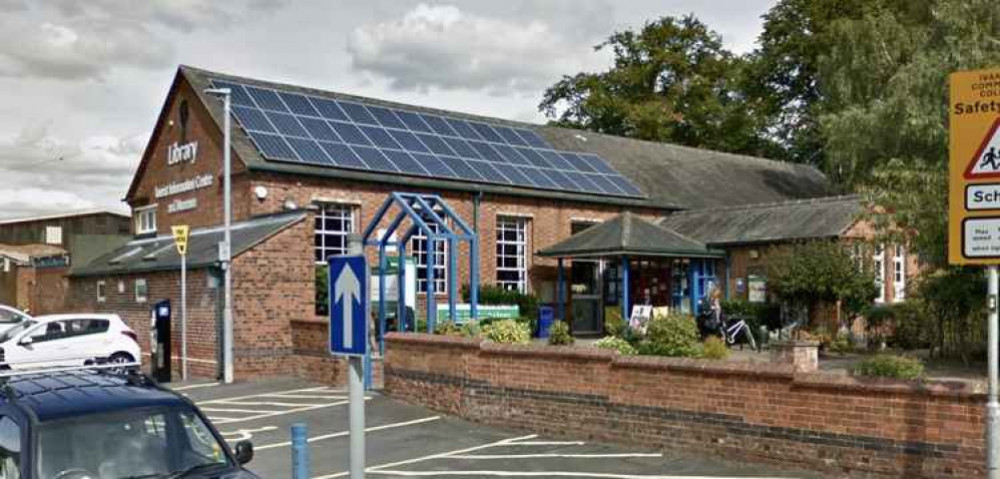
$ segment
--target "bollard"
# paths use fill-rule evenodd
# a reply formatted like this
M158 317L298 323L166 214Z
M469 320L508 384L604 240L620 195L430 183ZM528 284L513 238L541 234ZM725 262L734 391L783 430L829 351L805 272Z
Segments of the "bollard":
M305 423L296 423L291 426L292 446L292 455L293 479L310 479L310 464L307 427Z

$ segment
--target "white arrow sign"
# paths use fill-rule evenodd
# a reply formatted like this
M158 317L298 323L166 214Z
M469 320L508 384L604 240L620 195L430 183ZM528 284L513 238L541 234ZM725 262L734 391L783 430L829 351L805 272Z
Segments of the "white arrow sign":
M360 303L360 283L349 264L346 264L339 275L335 283L336 296L335 301L342 301L343 313L343 344L345 349L353 349L353 333L352 329L353 317L353 303L356 298Z

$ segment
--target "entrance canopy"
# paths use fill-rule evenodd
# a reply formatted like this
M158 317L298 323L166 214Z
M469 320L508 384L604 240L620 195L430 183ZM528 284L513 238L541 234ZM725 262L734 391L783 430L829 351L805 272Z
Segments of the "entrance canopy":
M621 262L621 305L623 318L629 319L632 304L629 293L631 261L643 258L680 258L693 260L697 267L692 269L688 281L692 286L687 293L692 301L703 293L704 281L710 277L705 272L715 260L726 257L723 251L709 249L705 244L666 228L647 221L636 215L626 212L608 221L591 227L537 253L539 256L558 258L558 283L557 288L559 316L565 320L566 295L564 259L595 260L616 260ZM697 305L692 303L692 309L697 311ZM688 288L680 288L681 294Z
M724 257L724 251L711 250L703 243L679 234L674 231L647 221L628 211L610 220L591 227L563 241L538 252L539 256L562 258L592 258L596 259L626 255L635 256L718 258Z

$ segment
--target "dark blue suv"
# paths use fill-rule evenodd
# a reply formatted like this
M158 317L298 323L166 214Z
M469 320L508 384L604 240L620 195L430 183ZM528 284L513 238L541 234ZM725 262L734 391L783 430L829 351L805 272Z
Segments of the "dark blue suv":
M189 399L161 387L138 373L117 374L101 369L82 369L60 372L32 373L0 378L0 479L66 479L193 478L248 479L257 477L242 468L254 455L250 442L240 442L232 452L217 431Z

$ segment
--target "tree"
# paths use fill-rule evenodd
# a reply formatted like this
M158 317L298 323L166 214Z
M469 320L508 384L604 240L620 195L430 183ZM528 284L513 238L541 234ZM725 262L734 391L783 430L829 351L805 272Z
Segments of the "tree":
M611 69L600 73L581 73L565 77L546 90L539 108L558 125L647 140L669 142L718 150L767 156L775 151L774 145L760 138L761 121L743 92L745 62L722 47L721 37L691 15L680 18L666 17L647 24L639 31L626 30L613 34L595 50L611 49L615 58Z
M816 240L792 245L775 247L768 253L767 278L769 290L784 302L806 306L813 310L821 303L839 303L843 310L852 316L860 315L877 295L876 278L870 261L859 260L843 243L825 240Z

